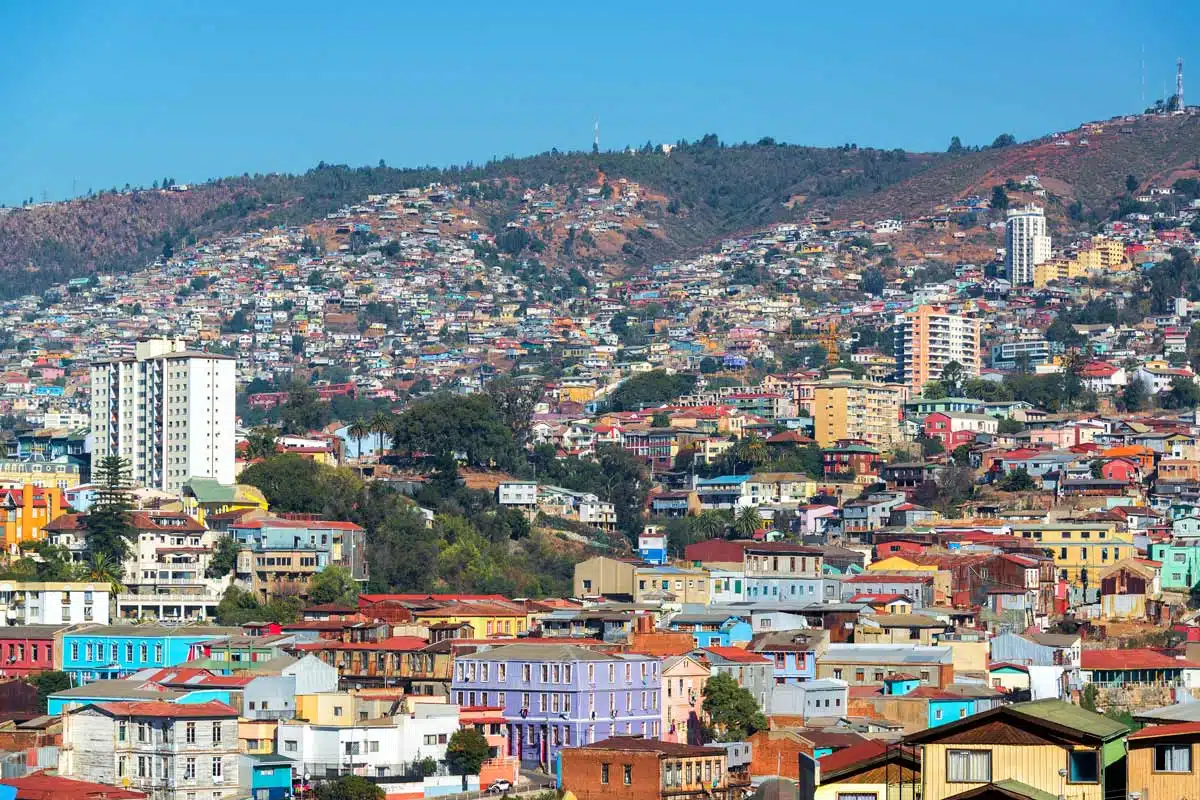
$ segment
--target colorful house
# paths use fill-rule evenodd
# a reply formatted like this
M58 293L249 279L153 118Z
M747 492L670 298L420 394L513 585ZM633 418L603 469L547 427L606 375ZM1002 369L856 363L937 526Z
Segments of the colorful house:
M240 634L240 629L194 626L171 628L145 625L139 626L106 626L66 633L63 637L62 669L78 683L86 683L95 680L126 677L136 671L147 668L176 666L188 660L195 644L205 641Z
M1182 722L1173 724L1155 725L1141 729L1128 737L1128 786L1129 796L1137 795L1146 800L1157 798L1182 798L1200 795L1200 722Z

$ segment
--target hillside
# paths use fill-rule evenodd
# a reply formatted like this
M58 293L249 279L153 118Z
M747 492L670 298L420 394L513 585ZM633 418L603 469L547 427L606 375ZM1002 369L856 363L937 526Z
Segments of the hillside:
M617 153L550 153L445 169L350 168L323 164L301 175L242 176L193 186L186 191L138 190L9 211L0 218L0 278L0 296L12 297L95 271L136 269L161 254L165 246L266 225L307 223L370 194L385 193L436 182L464 185L484 181L487 185L470 198L490 215L501 219L517 213L523 189L547 184L571 187L595 186L600 175L609 180L624 178L644 185L664 201L651 211L662 232L638 245L638 260L668 258L730 232L774 222L792 213L783 203L799 195L818 205L886 188L938 162L939 157L857 148L821 149L764 142L726 147L710 136L691 144L681 143L668 154L653 148Z
M1089 126L1063 135L1068 147L1049 137L1024 144L953 156L850 147L815 148L778 144L770 140L725 147L713 134L691 143L680 142L668 153L653 147L614 153L547 153L446 169L332 166L323 164L301 175L242 176L192 186L188 191L140 190L104 193L92 198L12 210L0 216L0 297L12 297L93 272L138 269L167 249L201 238L279 224L304 225L369 195L436 183L464 186L464 200L483 221L501 225L519 213L525 188L557 187L563 194L622 178L642 186L645 198L636 210L640 226L576 251L569 258L609 263L613 268L680 257L723 238L781 221L802 219L813 210L827 210L840 219L910 218L938 211L945 203L968 194L988 195L994 185L1036 173L1052 196L1050 202L1057 217L1078 200L1084 211L1103 218L1113 209L1131 173L1145 186L1192 174L1200 153L1200 115L1148 117ZM566 228L560 223L541 232L553 253L562 253Z
M1190 175L1200 156L1200 114L1182 116L1139 117L1128 121L1116 120L1070 131L1057 138L1049 137L1014 146L944 158L926 170L878 192L847 199L837 204L833 214L840 218L869 220L896 214L910 218L935 212L940 204L973 193L987 198L993 187L1011 178L1019 182L1027 175L1037 175L1050 194L1056 196L1065 207L1079 200L1085 214L1108 216L1125 190L1126 175L1135 175L1143 188L1152 185L1169 185L1174 179ZM1067 145L1056 144L1060 139L1071 143Z

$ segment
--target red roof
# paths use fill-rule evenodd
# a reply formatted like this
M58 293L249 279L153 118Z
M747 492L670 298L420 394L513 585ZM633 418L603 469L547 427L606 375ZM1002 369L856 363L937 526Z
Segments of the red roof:
M824 756L819 760L820 768L823 774L837 771L878 757L885 754L888 749L888 745L880 741L868 741L846 747Z
M96 704L96 707L116 716L139 716L181 718L202 718L206 717L221 718L238 716L238 710L222 702L215 701L193 704L172 703L161 701L135 701L133 702L113 702Z
M746 663L759 663L772 661L768 657L739 648L735 647L721 646L711 646L703 650L731 661Z
M1082 650L1081 668L1088 670L1124 670L1147 669L1200 669L1200 664L1177 658L1149 648L1125 649Z
M412 602L442 602L458 600L485 601L494 601L507 602L508 598L498 594L452 594L391 593L387 594L359 594L359 608L366 604L387 601Z
M3 779L3 784L16 788L16 800L139 800L148 796L142 792L120 788L110 785L77 780L36 772L24 777Z
M849 598L847 602L856 603L889 603L902 600L911 604L912 600L904 595L898 594L882 594L860 593Z
M685 560L704 563L722 562L731 563L741 563L744 558L744 550L749 542L741 541L731 541L723 539L712 539L705 541L687 545L684 552Z
M1191 735L1200 734L1200 722L1183 722L1170 724L1149 726L1130 734L1127 738L1131 740L1154 739L1182 735Z

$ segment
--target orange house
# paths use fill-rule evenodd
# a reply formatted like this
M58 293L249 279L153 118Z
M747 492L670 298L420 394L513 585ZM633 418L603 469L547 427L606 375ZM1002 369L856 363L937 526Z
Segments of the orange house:
M46 538L45 525L64 514L61 490L55 487L36 487L31 484L25 484L19 488L0 490L0 511L3 515L4 547L11 554L16 554L22 543L40 541Z

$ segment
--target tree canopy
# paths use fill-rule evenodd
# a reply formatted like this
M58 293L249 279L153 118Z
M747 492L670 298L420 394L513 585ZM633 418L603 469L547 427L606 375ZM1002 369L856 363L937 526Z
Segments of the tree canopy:
M734 678L726 673L720 672L712 676L704 686L702 708L708 714L712 726L720 741L739 741L759 730L766 728L766 720L759 705L750 691L740 686Z
M670 373L661 369L657 369L635 375L623 381L611 395L609 405L613 411L623 411L638 410L666 403L692 391L697 381L697 375L690 373Z

